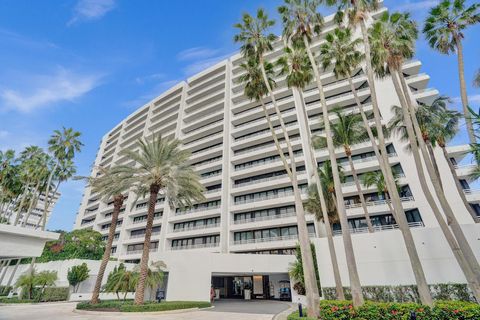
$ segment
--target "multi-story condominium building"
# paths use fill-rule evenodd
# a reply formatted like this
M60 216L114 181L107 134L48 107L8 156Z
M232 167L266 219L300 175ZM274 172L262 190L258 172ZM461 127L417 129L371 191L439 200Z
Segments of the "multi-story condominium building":
M19 222L18 224L25 224L25 226L29 228L33 228L37 226L43 215L45 204L45 196L42 192L41 194L35 196L36 202L29 215L27 213L29 209L25 209L21 212ZM59 192L55 192L50 192L49 200L50 202L47 208L47 224L54 207L61 195ZM3 210L7 212L2 212L2 216L8 217L9 223L13 224L16 217L16 212L14 206L6 206ZM26 222L27 217L28 215L28 219Z
M120 150L136 148L136 140L142 137L149 139L154 134L183 140L183 147L192 151L190 162L199 174L206 189L206 200L187 210L170 209L162 195L158 197L151 246L153 252L167 252L183 250L204 252L274 254L291 254L297 243L297 227L291 183L284 170L259 103L245 97L240 82L242 57L237 54L176 85L134 112L103 137L91 175L97 175L97 166L108 167L126 163L127 159L119 155ZM405 148L405 143L392 135L388 140L389 161L398 174L402 200L411 228L436 228L437 223L419 184L413 158ZM302 119L296 108L302 105L300 98L285 85L285 77L277 76L275 94L289 133L297 161L299 186L305 191L314 168L309 160L307 135L298 124ZM129 194L117 225L112 255L126 261L132 262L140 260L146 223L147 198L132 204L136 196ZM87 187L76 219L75 228L93 228L107 237L114 202L105 203ZM343 149L336 149L337 157L346 175L346 182L342 185L351 231L355 233L366 232L366 225L359 199ZM354 112L358 111L347 80L336 78L331 70L325 70L321 76L329 109L340 106L344 111ZM419 103L429 103L440 94L437 90L428 87L429 75L420 72L422 62L413 60L404 63L403 70L414 97ZM363 189L373 224L378 232L397 227L384 199L374 187ZM443 184L455 213L462 224L473 224L473 218L463 206L446 163L439 152L439 165L442 170ZM305 103L310 129L313 134L322 134L321 109L317 88L312 84L304 90ZM360 176L369 171L379 170L378 160L374 155L370 142L352 146L354 164ZM391 105L400 105L392 83L388 78L376 82L383 124L392 118ZM364 70L360 68L354 73L353 82L366 109L371 110L370 91ZM467 197L478 214L480 197L469 186L466 179L469 167L458 165L457 172ZM454 164L460 163L468 150L468 146L449 146L448 153ZM322 237L324 228L312 215L307 215L308 228L312 237ZM324 33L313 42L313 49L317 51L326 33L335 29L334 20L330 17L325 20ZM282 43L278 42L266 58L274 62L282 53ZM326 150L317 150L315 155L319 165L329 158ZM281 133L278 118L272 115L277 135ZM376 17L386 9L382 8L372 17ZM339 228L335 224L334 229L337 236Z

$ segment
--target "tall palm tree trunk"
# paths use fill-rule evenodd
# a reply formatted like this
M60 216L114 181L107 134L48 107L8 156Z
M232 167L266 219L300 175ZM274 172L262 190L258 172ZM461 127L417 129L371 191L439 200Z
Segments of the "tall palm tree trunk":
M392 170L389 164L379 109L374 79L373 70L371 63L371 52L365 18L360 23L361 31L364 45L367 77L371 93L371 97L375 122L381 154L380 160L384 163L384 178L391 197L393 207L396 214L395 218L403 237L418 289L420 299L422 303L431 306L433 303L430 291L428 286L423 268L420 261L413 237L410 230L395 182Z
M159 186L154 184L150 186L150 194L146 228L142 256L140 264L140 272L135 294L135 304L139 305L144 303L145 288L147 275L148 275L148 264L150 248L150 244L156 203L159 190Z
M318 167L312 142L311 130L308 121L308 117L305 106L304 97L302 90L298 90L302 104L298 110L303 113L303 120L304 118L303 126L305 126L307 135L308 147L310 148L311 160L314 169L313 172L313 176L319 196L322 213L322 217L325 225L327 241L332 265L336 290L336 295L338 300L345 300L345 297L342 283L336 253L330 220L328 213L323 187L318 172ZM302 127L302 122L298 124Z
M450 158L446 149L446 145L444 144L439 144L445 159L449 167L451 173L454 179L457 190L465 206L470 214L474 220L474 221L478 222L479 218L477 217L476 213L468 202L462 186L460 183L459 178L457 174L457 172L453 164L450 159Z
M441 178L437 160L435 155L434 153L434 149L429 139L423 139L427 149L433 168L441 188L443 191L443 186Z
M38 195L41 182L39 181L35 187L33 192L32 194L32 198L27 211L24 217L23 218L22 226L23 228L26 224L30 216L33 209L36 205L38 201L39 195Z
M429 159L423 139L415 139L415 132L419 138L421 135L413 104L417 104L411 97L409 89L403 76L400 72L396 71L392 73L395 86L403 104L404 116L412 150L417 163L417 170L419 174L420 181L425 180L426 182L426 177L423 171L418 148L420 147L427 171L436 194L447 220L447 222L451 229L460 248L464 258L467 262L467 265L464 265L462 257L457 260L465 275L470 286L476 296L480 297L480 266L471 247L462 230L447 200L444 192L438 182L438 178ZM439 224L443 225L444 221L443 217L439 218ZM416 142L418 140L418 147Z
M27 196L29 190L29 184L27 183L24 190L23 194L22 194L18 210L17 210L15 219L14 224L15 227L18 223L19 222L22 210L23 205L24 206Z
M328 110L319 72L316 62L314 58L306 35L304 35L303 39L309 59L313 69L320 97L327 141L327 147L331 163L335 189L335 193L339 218L342 229L342 233L346 255L353 303L354 306L363 306L364 300L362 293L360 280L356 263L355 255L347 218L345 205L341 187L341 183L338 169L338 165L336 161L335 150L332 139L329 119L328 114Z
M13 259L8 259L10 260L7 260L5 264L3 270L2 268L2 272L0 272L1 276L0 274L0 284L2 283L5 276L7 272L9 266L12 260Z
M260 66L263 78L282 129L291 162L291 179L294 195L297 220L298 235L303 263L305 287L307 294L307 312L310 317L319 317L319 296L314 265L308 232L303 205L297 179L296 170L296 165L292 147L283 119L268 79L264 66L263 57L259 57ZM282 157L283 152L280 148L279 152Z
M349 163L352 173L355 185L358 192L361 204L365 217L369 233L373 233L374 231L370 217L363 192L354 165L352 158L350 149L349 148L345 148L345 152L346 152Z
M120 195L114 197L114 205L113 209L111 222L107 241L105 249L99 269L94 288L90 302L92 304L96 304L100 301L99 298L100 291L103 278L111 253L112 244L114 239L118 217L122 206L123 206L124 197L121 193Z
M56 170L59 166L59 162L57 161L56 161L54 166L51 171L48 178L46 186L44 204L44 208L41 219L40 219L42 222L42 226L41 230L45 230L48 206L49 205L48 201L48 197L50 192L51 183Z
M465 120L470 143L471 144L477 143L476 142L471 116L468 108L469 104L468 103L468 98L466 88L465 76L464 71L464 67L463 46L461 40L458 35L454 37L456 45L457 51L458 68L460 87L460 92L463 109L463 112Z

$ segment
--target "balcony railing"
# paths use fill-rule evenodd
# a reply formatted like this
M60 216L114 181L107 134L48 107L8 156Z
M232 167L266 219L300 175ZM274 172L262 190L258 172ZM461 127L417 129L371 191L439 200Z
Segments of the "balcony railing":
M464 189L463 191L465 195L475 194L479 194L480 193L480 189Z
M472 164L467 164L463 165L454 165L454 168L457 169L472 169L476 167L478 165Z
M174 231L172 232L181 232L188 231L205 229L219 227L220 225L220 223L216 223L214 224L210 224L202 225L191 227L186 227L172 230Z
M282 175L274 176L245 182L237 184L236 184L232 187L234 188L242 187L254 184L260 183L277 180L288 177L287 173ZM297 174L302 174L306 172L305 170L301 171L297 171Z
M278 158L266 160L258 163L247 165L245 165L241 167L235 168L235 171L239 171L254 167L263 165L271 163L280 162L281 160L279 156ZM298 152L294 152L294 156L299 156L297 157L303 156L303 152L301 151L296 151ZM287 157L288 159L288 156Z
M204 207L199 208L184 210L186 211L179 211L174 214L176 215L181 215L198 212L210 210L216 209L220 208L220 205L216 205L218 206Z
M267 134L265 133L270 132L270 129L269 128L253 133L237 138L235 138L235 142L237 142L249 139L257 136ZM297 125L297 121L291 123L285 124L285 127L291 127ZM277 126L274 126L274 131L275 131L281 128L278 124Z
M138 234L132 235L131 234L130 239L133 239L145 237L145 233L141 234ZM152 234L150 235L155 236L160 234L160 230L159 232L152 232Z
M375 206L384 205L388 203L391 203L391 199L387 199L389 200L383 200L369 201L365 202L366 206ZM346 209L355 208L361 207L363 205L360 203L356 203L352 204L345 204L345 207ZM404 197L400 198L401 202L405 202L414 201L414 197L412 196L408 197Z
M179 250L194 249L205 248L218 247L219 245L219 243L207 243L203 244L190 245L178 246L173 246L172 245L171 250Z
M126 253L127 255L140 254L143 252L143 249L139 250L135 250L127 251ZM158 251L158 248L150 248L149 252L154 252Z
M236 240L234 241L234 245L238 245L256 243L260 243L278 241L296 240L298 239L298 235L290 235L286 236L270 237L254 239ZM309 237L314 237L317 236L313 233L309 233Z
M347 181L349 182L342 183L342 187L354 186L355 185L355 181L351 180L353 181ZM399 173L395 175L395 177L400 178L406 177L404 173ZM360 177L360 181L359 181L361 186L364 187L365 187L362 182Z
M394 230L399 228L398 224L392 224L390 225L373 226L374 232L379 231ZM350 232L351 234L364 233L368 233L369 231L367 227L363 228L350 228ZM422 222L412 222L408 223L409 228L420 227L424 227L424 223ZM333 233L334 237L342 234L342 230L334 230Z
M276 145L272 142L271 144L268 144L250 148L243 150L236 151L233 156L237 156L250 153L256 151L261 150L265 150L263 149L268 148L273 146ZM294 137L296 138L291 138L290 141L293 142L300 140L300 137ZM280 145L286 147L286 142L284 141L280 141Z
M296 212L292 212L290 213L281 214L275 215L263 216L254 218L250 218L244 219L234 220L234 224L240 224L249 223L253 222L266 221L284 218L296 216Z
M147 218L143 218L145 219L133 221L133 224L138 224L144 222L148 221L147 220ZM161 216L157 217L154 217L154 221L157 220L161 219L163 217Z
M268 195L252 199L248 199L238 200L233 203L236 205L244 204L274 199L281 197L284 197L294 195L293 190L285 192L283 192L276 194ZM301 193L302 194L306 194L307 190L302 188Z

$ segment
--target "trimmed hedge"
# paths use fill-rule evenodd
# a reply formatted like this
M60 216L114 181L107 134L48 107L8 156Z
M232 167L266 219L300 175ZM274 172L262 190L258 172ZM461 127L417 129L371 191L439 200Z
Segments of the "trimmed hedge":
M7 296L9 293L13 288L12 286L0 286L0 296Z
M420 302L417 288L415 285L407 285L405 286L366 286L362 287L362 292L366 300L385 302L413 302L418 303ZM473 295L466 284L448 283L444 284L429 285L433 300L454 300L475 302ZM322 288L323 293L325 300L336 300L336 292L335 288ZM351 299L350 287L344 287L345 296L347 300Z
M23 303L34 303L37 301L30 299L18 299L18 297L14 297L10 298L0 298L0 303L12 304Z
M33 299L38 302L46 302L63 301L67 301L69 297L70 288L68 287L45 287L44 290L43 294L41 294L41 288L34 288L33 295Z
M458 319L471 320L475 320L480 319L480 305L471 302L451 301L437 301L432 308L415 303L385 303L371 302L367 301L362 307L354 308L350 301L327 301L325 300L320 302L320 314L322 320L334 320L338 319L359 320L373 319L378 320L402 320L409 319L412 312L415 312L417 320L454 320ZM300 318L297 311L288 317L288 320L312 320L305 317Z
M158 303L156 302L147 302L142 305L135 305L133 300L124 301L112 300L107 300L93 305L88 302L82 302L78 303L76 308L80 310L112 311L129 312L148 312L163 311L184 309L195 308L206 308L212 305L208 302L179 301L166 301Z

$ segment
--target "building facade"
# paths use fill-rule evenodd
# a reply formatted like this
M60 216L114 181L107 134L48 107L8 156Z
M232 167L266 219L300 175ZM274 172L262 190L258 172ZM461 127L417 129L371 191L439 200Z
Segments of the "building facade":
M183 140L183 147L192 151L190 162L201 177L201 181L206 188L206 201L184 211L169 208L163 195L158 196L150 251L159 253L184 250L225 253L292 254L297 242L297 227L291 183L284 170L260 105L243 96L243 87L239 82L242 58L237 54L176 85L134 112L103 137L92 171L92 176L98 175L97 166L107 167L127 163L127 159L119 154L124 149L135 150L138 137L150 138L155 134ZM305 106L312 134L322 134L321 119L322 115L318 92L313 84L304 89L305 105L286 85L284 76L276 78L277 86L274 92L284 119L296 155L299 184L306 200L306 190L313 167L309 160L307 134L298 124L302 119L295 107ZM398 173L402 200L410 226L414 228L434 228L438 226L419 184L413 158L405 148L405 143L394 136L387 139L390 163ZM140 260L146 223L147 198L134 203L135 196L131 192L120 215L111 255L131 263ZM114 202L104 203L87 186L75 222L75 229L92 228L107 237ZM343 149L336 149L337 156L347 178L342 187L352 233L366 233L366 225L359 199ZM331 70L325 70L321 76L329 110L340 106L344 111L356 112L357 108L347 79L336 79ZM415 99L421 103L429 103L439 95L438 91L428 87L429 75L420 72L421 62L413 59L402 66ZM372 221L379 233L397 227L384 199L375 188L363 186L363 190ZM474 224L473 218L464 207L442 154L439 150L438 155L443 184L451 205L461 224ZM466 180L470 167L459 165L468 150L468 146L450 146L448 150L450 158L457 166L457 172L468 200L475 210L479 210L480 195L470 188ZM380 169L370 142L352 146L354 165L359 175ZM382 121L386 124L392 117L391 106L399 104L392 82L389 78L376 81ZM365 109L371 111L370 92L364 70L360 68L352 79ZM312 215L307 215L308 228L312 237L322 237L324 228ZM317 51L326 33L335 29L332 17L326 18L323 35L314 40L313 50ZM282 53L282 44L276 43L274 50L265 57L273 63ZM314 154L319 165L329 158L327 150L319 150ZM277 117L272 115L275 131L282 136ZM334 234L339 236L339 229L334 225ZM377 16L386 9L381 8L373 17Z

